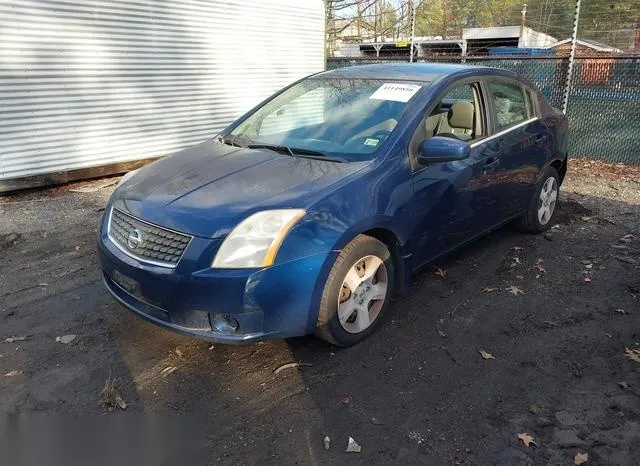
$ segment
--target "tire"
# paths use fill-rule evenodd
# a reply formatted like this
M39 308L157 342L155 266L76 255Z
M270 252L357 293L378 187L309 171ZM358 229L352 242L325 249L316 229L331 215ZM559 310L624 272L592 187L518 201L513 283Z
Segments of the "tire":
M533 233L540 233L546 230L552 225L552 221L555 216L560 184L559 175L555 168L551 167L547 167L542 173L526 212L520 220L519 227L522 231ZM547 213L543 215L545 204ZM551 200L547 200L547 196L552 196ZM546 197L543 193L547 192Z
M321 299L315 335L334 345L345 347L355 345L366 338L375 331L390 304L394 287L395 272L390 251L383 243L372 237L359 235L342 250L334 263L326 281ZM369 326L363 326L369 321Z

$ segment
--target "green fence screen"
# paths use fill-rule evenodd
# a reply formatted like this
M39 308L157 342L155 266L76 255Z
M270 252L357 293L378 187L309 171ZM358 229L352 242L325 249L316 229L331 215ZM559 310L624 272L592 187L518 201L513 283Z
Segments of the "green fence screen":
M603 160L607 162L640 165L640 57L610 57L580 57L575 59L567 110L570 127L570 156ZM465 64L488 66L512 70L533 81L553 106L561 109L565 89L569 59L544 57L465 57ZM407 61L390 59L330 58L327 62L327 69L371 63ZM441 62L460 63L463 58L439 58L419 59L416 62Z

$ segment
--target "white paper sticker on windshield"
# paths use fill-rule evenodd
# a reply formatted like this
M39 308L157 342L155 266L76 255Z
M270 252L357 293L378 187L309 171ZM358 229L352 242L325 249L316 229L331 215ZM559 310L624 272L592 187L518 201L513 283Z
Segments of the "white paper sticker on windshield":
M370 96L370 99L387 100L401 102L407 102L422 86L417 85L394 83L385 83Z
M364 142L365 145L372 146L377 146L379 142L379 140L374 138L367 138Z

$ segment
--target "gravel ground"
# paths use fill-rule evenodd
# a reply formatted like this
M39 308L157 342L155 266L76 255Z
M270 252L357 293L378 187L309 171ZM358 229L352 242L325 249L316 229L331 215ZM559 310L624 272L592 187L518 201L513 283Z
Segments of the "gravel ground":
M99 185L100 180L0 198L0 391L0 414L39 413L74 415L101 415L130 420L138 413L171 415L171 427L181 426L185 438L156 445L157 464L423 464L572 465L576 454L587 453L590 465L640 465L640 365L624 354L640 348L640 178L630 169L572 163L555 226L545 235L529 236L504 228L436 264L447 272L443 279L428 269L418 276L408 293L395 301L384 325L370 339L351 349L336 349L312 337L234 347L213 345L174 334L142 321L114 302L103 288L94 247L97 223L113 186L87 193L70 192L74 188ZM345 453L349 435L363 447L361 453ZM310 365L274 372L277 368L293 361ZM536 443L526 447L517 434L531 435ZM56 341L56 336L77 335L69 344ZM513 285L525 293L514 295L506 290ZM23 341L1 342L10 337L29 337ZM330 450L324 450L324 436L331 437ZM492 354L493 359L483 359L481 351ZM126 403L126 411L116 407L119 401ZM116 406L111 412L103 404Z

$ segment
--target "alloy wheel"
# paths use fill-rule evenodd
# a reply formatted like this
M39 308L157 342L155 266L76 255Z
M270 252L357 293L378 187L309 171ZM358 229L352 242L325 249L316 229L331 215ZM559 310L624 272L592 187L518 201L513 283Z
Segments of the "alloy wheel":
M357 261L348 271L343 281L338 298L338 319L344 330L350 333L359 333L370 327L378 316L384 304L387 295L388 285L388 272L385 264L378 256L368 255Z
M543 185L541 190L538 205L538 220L541 225L546 225L550 220L553 214L558 196L558 189L557 182L555 177L549 177Z

